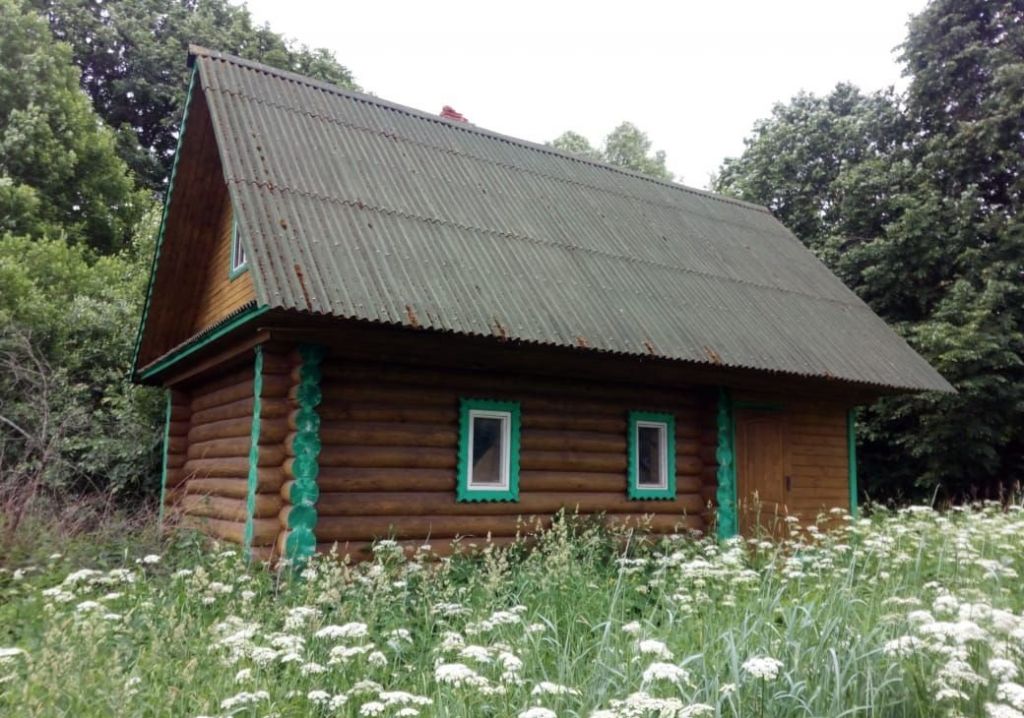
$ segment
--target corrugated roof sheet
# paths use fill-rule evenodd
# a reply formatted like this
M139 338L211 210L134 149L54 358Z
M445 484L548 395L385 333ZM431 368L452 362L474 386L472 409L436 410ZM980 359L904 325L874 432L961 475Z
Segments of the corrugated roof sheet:
M524 341L838 379L909 389L950 389L950 385L763 208L596 163L226 55L193 48L260 305L476 335L494 335Z

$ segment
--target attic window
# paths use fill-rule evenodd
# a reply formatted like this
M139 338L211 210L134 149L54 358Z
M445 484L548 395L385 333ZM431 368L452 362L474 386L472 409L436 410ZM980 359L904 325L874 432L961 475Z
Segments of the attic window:
M232 221L231 265L229 275L232 280L247 269L247 259L245 250L239 239L237 222Z
M518 403L470 399L462 399L460 403L460 421L457 499L461 501L518 501L518 491L520 414Z
M674 417L669 414L642 412L630 412L628 424L628 494L631 499L675 499L675 436Z

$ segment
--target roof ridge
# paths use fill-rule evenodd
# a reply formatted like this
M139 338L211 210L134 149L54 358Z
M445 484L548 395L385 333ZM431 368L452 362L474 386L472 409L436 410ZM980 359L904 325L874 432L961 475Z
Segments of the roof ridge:
M405 113L410 116L448 126L453 129L502 141L535 151L549 154L573 161L660 185L675 190L770 215L770 211L764 206L705 190L653 177L620 167L586 158L546 145L504 134L469 123L452 121L441 116L364 93L344 89L336 85L234 55L196 45L190 43L188 51L188 65L192 65L197 57L219 60L318 89L349 99L376 105L384 109Z

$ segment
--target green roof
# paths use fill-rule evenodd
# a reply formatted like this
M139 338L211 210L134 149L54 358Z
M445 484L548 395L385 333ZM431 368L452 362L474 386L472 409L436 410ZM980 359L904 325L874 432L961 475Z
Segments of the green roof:
M193 47L192 54L210 110L225 175L260 306L510 340L843 380L893 388L951 390L950 385L857 297L764 208L615 168L216 52Z

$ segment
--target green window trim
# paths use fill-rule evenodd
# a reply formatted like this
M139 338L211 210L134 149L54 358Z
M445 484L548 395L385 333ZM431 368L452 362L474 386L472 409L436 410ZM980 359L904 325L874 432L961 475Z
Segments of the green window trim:
M229 281L232 281L243 274L248 271L248 258L245 251L242 247L243 257L241 263L236 265L235 260L240 247L239 240L239 234L237 221L233 216L231 234L232 238L231 245L231 251L229 261Z
M519 476L521 419L519 402L501 401L483 399L461 398L460 405L457 487L456 498L458 502L515 502L519 500ZM508 481L506 487L493 489L470 486L470 459L473 415L478 412L508 415L507 437L508 455L507 467Z
M628 415L628 498L635 500L670 500L676 498L675 420L672 414L638 411L631 411ZM638 433L641 425L660 425L664 427L665 447L664 468L666 473L664 486L653 487L639 485L639 448Z

